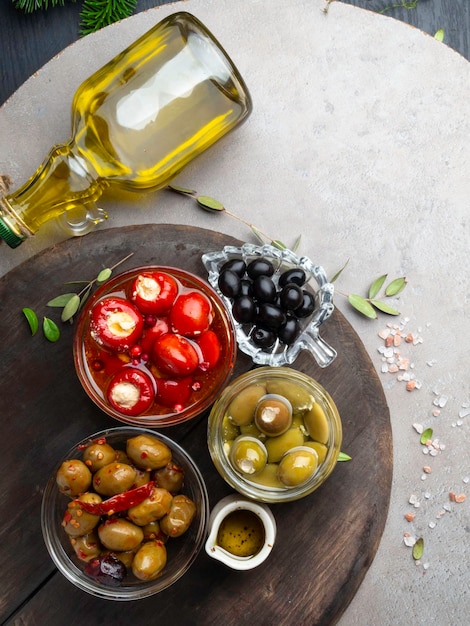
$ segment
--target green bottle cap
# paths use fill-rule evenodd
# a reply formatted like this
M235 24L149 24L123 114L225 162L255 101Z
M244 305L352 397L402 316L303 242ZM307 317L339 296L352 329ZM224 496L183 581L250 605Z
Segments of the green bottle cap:
M4 240L11 248L15 248L21 244L24 239L24 237L19 236L11 230L11 229L5 222L1 217L0 220L0 238Z

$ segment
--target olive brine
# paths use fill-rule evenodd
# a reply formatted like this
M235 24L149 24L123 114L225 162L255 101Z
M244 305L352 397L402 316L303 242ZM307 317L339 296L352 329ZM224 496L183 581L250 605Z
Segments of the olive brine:
M255 345L265 351L272 349L278 341L288 346L294 343L302 329L301 320L311 316L315 308L315 295L306 288L306 274L302 268L287 269L280 274L278 280L273 263L269 259L257 258L247 263L242 258L233 258L224 263L220 269L218 281L218 286L223 295L230 299L233 318L240 324L250 326L250 337Z
M83 565L83 572L98 583L115 586L132 579L151 581L162 575L167 561L166 543L185 534L196 515L196 504L180 491L184 488L184 469L173 461L171 449L155 436L138 435L127 440L124 450L118 450L109 445L104 437L91 442L83 448L83 458L63 461L57 473L56 480L60 492L71 498L63 517L62 525L79 560Z

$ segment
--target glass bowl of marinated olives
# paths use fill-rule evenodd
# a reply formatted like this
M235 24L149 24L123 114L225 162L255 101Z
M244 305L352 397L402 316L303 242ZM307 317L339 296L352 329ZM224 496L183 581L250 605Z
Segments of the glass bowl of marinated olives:
M242 247L226 246L222 251L206 253L201 258L208 272L208 280L221 297L235 325L238 345L241 351L251 357L254 363L261 365L280 366L292 364L302 350L308 350L321 367L326 367L336 358L336 352L319 334L320 326L330 317L334 310L333 299L334 287L328 280L323 267L314 264L307 256L299 257L288 249L279 249L269 245L258 246L246 242Z
M162 434L146 429L131 427L119 427L98 432L74 445L57 464L44 491L41 515L42 531L47 549L58 570L71 582L82 590L100 598L125 601L143 598L163 591L184 575L195 560L206 539L209 517L209 502L205 483L197 466L181 446Z
M342 424L337 408L331 396L319 383L307 375L291 368L266 366L257 368L238 377L224 390L213 406L208 421L208 446L214 464L219 473L234 490L251 499L271 503L278 503L296 500L308 495L322 485L334 469L339 455L342 439Z
M237 345L233 323L219 295L206 281L191 273L177 268L160 266L144 266L120 274L100 286L87 302L78 319L73 345L75 368L83 388L96 405L112 417L129 425L147 427L164 427L187 421L205 411L230 378L235 362Z

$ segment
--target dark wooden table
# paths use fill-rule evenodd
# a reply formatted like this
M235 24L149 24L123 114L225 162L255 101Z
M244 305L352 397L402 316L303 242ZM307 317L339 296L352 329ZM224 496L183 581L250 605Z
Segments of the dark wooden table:
M77 39L79 35L79 17L81 2L68 2L63 6L37 11L31 14L25 14L15 8L10 0L3 0L0 12L0 105L30 76L64 48ZM432 35L441 27L445 32L444 42L470 60L470 3L466 0L417 0L416 8L404 9L405 0L339 0L359 7L380 12L408 23ZM136 10L140 11L169 3L172 0L138 0Z

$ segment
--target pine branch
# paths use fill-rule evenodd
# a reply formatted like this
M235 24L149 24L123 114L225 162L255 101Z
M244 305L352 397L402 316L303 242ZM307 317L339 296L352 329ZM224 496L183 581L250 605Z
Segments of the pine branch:
M27 13L31 13L39 9L43 9L48 10L49 6L53 7L59 5L63 6L65 1L66 0L14 0L13 3L16 8L21 10ZM76 0L71 0L74 2Z
M96 31L108 25L125 18L131 16L135 9L138 0L85 0L80 15L80 35L83 36Z

